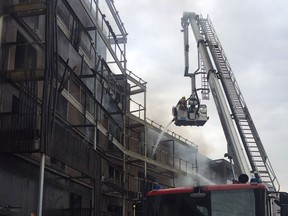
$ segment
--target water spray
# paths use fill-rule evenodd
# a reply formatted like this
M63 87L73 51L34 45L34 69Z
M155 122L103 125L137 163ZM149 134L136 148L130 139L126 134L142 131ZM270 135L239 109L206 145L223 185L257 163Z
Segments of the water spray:
M172 123L175 119L174 117L172 120L173 121L170 121L167 125L162 131L159 136L155 145L153 149L152 156L153 158L155 154L161 139L166 131L167 131L168 128Z

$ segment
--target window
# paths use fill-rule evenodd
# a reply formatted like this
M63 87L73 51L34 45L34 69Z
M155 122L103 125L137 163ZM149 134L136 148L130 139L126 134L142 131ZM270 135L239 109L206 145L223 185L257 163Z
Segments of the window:
M37 58L37 53L35 48L30 44L28 44L28 43L24 36L18 32L17 33L17 42L15 58L15 69L17 70L22 69L20 70L27 69L34 69L36 68Z
M212 215L215 216L231 216L231 212L233 212L233 216L254 216L256 215L255 208L255 197L254 192L253 190L231 191L222 191L212 192L211 195L211 203Z
M81 208L82 206L82 196L72 192L70 194L70 208Z

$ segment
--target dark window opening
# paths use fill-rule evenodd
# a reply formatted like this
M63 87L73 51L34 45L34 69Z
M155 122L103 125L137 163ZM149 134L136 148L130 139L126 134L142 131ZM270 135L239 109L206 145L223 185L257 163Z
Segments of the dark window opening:
M111 213L116 216L117 215L122 215L122 207L113 205L107 205L107 211Z
M16 42L17 42L15 57L15 68L16 70L23 69L34 69L36 68L37 58L37 53L34 47L30 44L28 44L28 42L25 38L21 33L17 32L17 38Z
M70 194L70 208L81 208L82 206L82 196L72 192Z
M20 111L19 107L20 105L19 98L14 95L13 94L12 101L12 113L19 113L19 109Z

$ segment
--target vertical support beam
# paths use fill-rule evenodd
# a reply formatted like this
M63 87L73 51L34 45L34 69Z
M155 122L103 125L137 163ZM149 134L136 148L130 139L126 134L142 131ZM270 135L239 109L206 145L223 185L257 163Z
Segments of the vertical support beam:
M124 45L124 66L123 64L124 72L124 84L123 82L124 89L123 110L123 126L124 124L123 131L123 146L125 150L127 148L126 143L126 120L127 102L126 98L127 94L127 76L126 69L127 71L126 52L126 42ZM126 156L124 152L123 157L123 188L125 187L126 181ZM126 215L126 206L125 195L123 192L122 205L122 215Z
M172 155L174 156L172 157L173 163L173 169L175 166L175 156L174 158L175 154L175 143L173 139L172 141L173 151ZM172 176L173 174L173 187L175 187L175 173L173 172Z
M44 184L44 180L45 164L45 154L43 153L41 153L40 167L39 178L39 188L38 205L38 212L37 216L42 216L43 202L43 198Z
M126 156L127 155L123 154L123 184L122 182L123 188L124 190L122 191L125 191L126 179L126 166L125 168L126 164ZM123 211L122 215L126 215L126 205L125 192L123 192L122 197L122 207L123 205L122 210Z
M91 207L93 214L90 215L95 215L95 199L96 201L95 197L95 193L96 195L95 190L95 179L91 180L93 181L92 196Z
M147 127L146 110L146 90L145 88L144 95L144 125L145 123L144 128L144 156L147 157L147 139L148 141L147 136L148 136L147 133ZM145 184L145 188L144 193L147 193L147 182L148 184L147 179L147 163L148 162L144 161L144 175L145 181L144 179ZM144 197L146 197L146 194L144 194Z
M91 215L96 215L95 206L96 208L96 190L95 186L96 188L96 182L95 184L97 176L97 172L95 169L96 175L95 173L93 181L92 196L92 203L91 201L92 205L91 207L93 210L93 214ZM96 116L96 120L95 124L96 124L94 128L94 140L93 147L96 152L97 144L97 118ZM99 163L98 156L97 157L96 163Z
M123 179L122 186L124 190L122 191L125 191L126 179L126 155L124 152L123 157ZM122 215L126 215L126 205L125 196L125 192L123 192L122 197L122 211L123 211ZM123 142L125 143L123 143L125 150L126 148L126 137L124 134L124 140ZM126 116L123 117L126 118Z
M2 38L3 24L3 16L1 12L0 13L0 43L2 46Z
M96 120L95 124L96 124L94 128L95 128L94 130L94 134L93 149L96 150L97 148L97 129L98 131L97 126L97 118L96 116ZM96 110L98 110L97 108Z
M1 49L0 58L3 59L2 57L3 55L2 42L2 38L3 22L3 16L1 12L0 14L0 47ZM3 98L4 89L4 85L0 85L0 112L2 112L4 103L2 102ZM2 65L1 67L3 67Z

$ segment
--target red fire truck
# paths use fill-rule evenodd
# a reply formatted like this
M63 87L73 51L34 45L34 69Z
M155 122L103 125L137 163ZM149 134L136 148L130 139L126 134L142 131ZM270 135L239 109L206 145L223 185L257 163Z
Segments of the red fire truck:
M166 189L162 189L149 192L142 208L143 211L143 215L156 216L276 216L274 215L288 216L288 193L280 193L276 194L269 191L265 184L260 183L252 183L250 184L238 184L216 185L201 186L177 188Z

